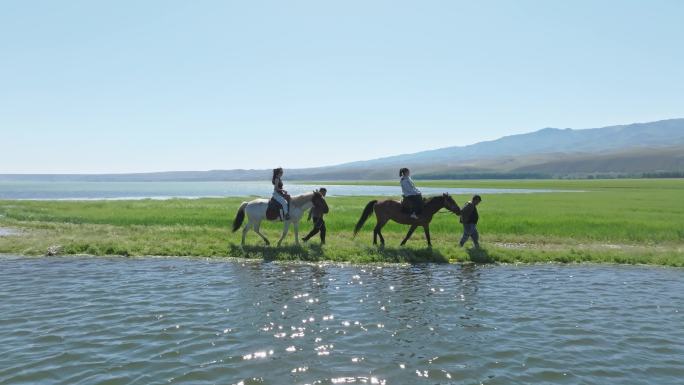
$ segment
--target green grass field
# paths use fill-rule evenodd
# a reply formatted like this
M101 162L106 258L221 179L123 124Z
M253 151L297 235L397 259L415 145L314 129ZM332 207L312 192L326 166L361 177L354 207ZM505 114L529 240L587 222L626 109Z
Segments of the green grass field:
M536 188L583 191L527 194L501 194L483 195L483 202L479 208L481 220L479 226L483 249L458 248L461 227L456 216L445 211L437 215L431 227L434 248L428 249L421 229L417 230L407 247L398 246L408 227L392 224L385 227L386 248L372 247L373 216L356 239L352 239L352 229L365 205L372 197L352 197L328 198L331 212L326 218L328 230L328 244L320 248L317 239L302 247L295 247L291 230L284 247L264 247L256 234L249 232L247 248L239 248L240 233L230 233L230 226L240 203L247 198L114 201L0 201L0 227L18 229L20 234L0 237L0 253L14 253L28 255L44 255L50 246L59 246L62 254L125 255L223 256L274 259L324 260L362 262L435 262L458 261L491 262L594 262L639 263L684 266L684 180L535 180L417 181L418 186L490 188ZM262 226L272 243L278 239L283 224L269 223ZM312 223L302 222L302 233L308 232ZM456 201L461 205L470 197L456 196ZM396 182L378 181L371 184L391 184Z

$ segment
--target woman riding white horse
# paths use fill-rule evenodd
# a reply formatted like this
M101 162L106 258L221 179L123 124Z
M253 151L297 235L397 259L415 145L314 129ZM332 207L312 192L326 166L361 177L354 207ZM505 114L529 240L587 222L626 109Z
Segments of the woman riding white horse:
M268 199L259 198L248 202L243 202L239 208L233 223L233 232L237 231L241 226L246 214L247 218L247 223L243 230L241 243L244 247L247 232L252 229L264 240L267 245L271 243L268 240L260 231L260 225L262 220L266 219L266 214L269 202ZM321 207L325 202L320 192L315 191L291 197L289 214L290 218L284 221L284 228L281 236L277 244L279 247L288 233L290 223L292 223L294 228L295 242L298 246L299 242L298 232L299 228L299 222L306 211L314 206Z
M281 215L284 220L289 220L289 213L290 203L289 205L290 196L287 192L283 187L282 177L284 173L283 169L279 167L280 168L273 169L273 173L271 181L274 187L274 191L272 196L282 207L281 211Z

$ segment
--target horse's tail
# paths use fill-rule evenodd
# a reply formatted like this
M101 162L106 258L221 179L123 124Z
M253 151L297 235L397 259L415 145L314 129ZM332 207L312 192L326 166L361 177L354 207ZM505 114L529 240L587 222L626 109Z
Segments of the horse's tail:
M379 201L375 200L371 200L366 206L361 216L354 229L354 234L353 232L354 237L355 237L373 211L374 207L377 203Z
M235 232L242 226L245 216L245 207L247 206L248 202L243 202L239 208L235 218L233 222L232 231Z

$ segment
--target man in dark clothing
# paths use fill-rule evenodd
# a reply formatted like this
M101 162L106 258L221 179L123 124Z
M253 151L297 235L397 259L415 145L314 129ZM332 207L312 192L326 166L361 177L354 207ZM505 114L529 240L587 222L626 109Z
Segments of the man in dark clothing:
M476 207L481 201L481 197L478 195L474 195L471 200L465 204L461 211L460 222L463 224L464 232L459 244L462 248L469 237L471 237L476 248L479 248L479 235L476 226L479 219L479 215Z
M329 209L324 199L323 202L323 207L318 207L314 206L309 212L309 219L313 219L314 227L309 234L302 238L303 241L306 242L312 237L320 232L321 244L325 244L326 229L324 220L323 219L324 214L328 213ZM327 192L326 188L321 188L318 191L324 198Z

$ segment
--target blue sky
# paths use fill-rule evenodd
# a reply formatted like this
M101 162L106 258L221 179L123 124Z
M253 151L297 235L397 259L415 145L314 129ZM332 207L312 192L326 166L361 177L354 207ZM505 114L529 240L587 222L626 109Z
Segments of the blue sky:
M178 1L7 1L0 2L0 173L128 172L319 166L482 141L550 126L583 128L684 117L684 1L542 1Z

